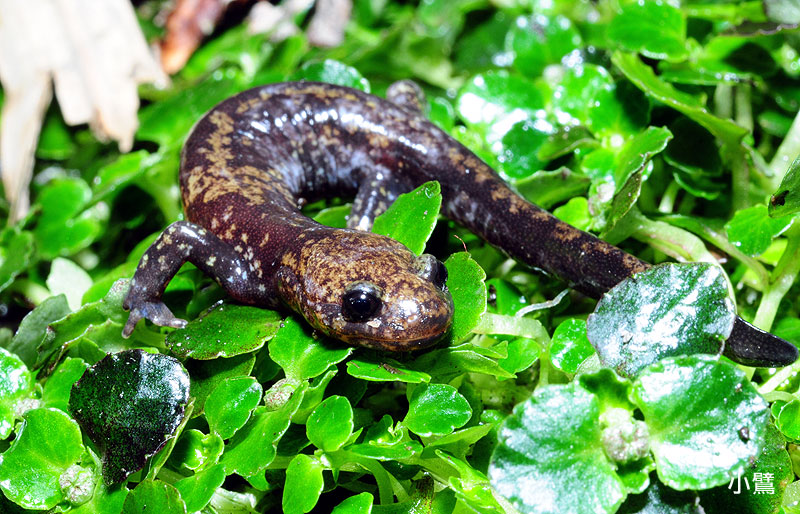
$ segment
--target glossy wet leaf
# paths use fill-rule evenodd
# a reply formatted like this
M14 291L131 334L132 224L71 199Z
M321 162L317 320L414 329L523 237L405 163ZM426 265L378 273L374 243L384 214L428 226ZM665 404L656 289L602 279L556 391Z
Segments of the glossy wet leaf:
M316 458L301 454L294 457L286 469L286 483L282 500L283 512L290 514L298 513L303 514L309 512L316 505L323 488L323 465Z
M686 21L682 12L677 8L665 2L652 1L648 2L630 3L623 6L621 12L612 19L608 27L608 37L611 42L618 44L627 50L641 53L649 58L677 61L685 59L688 53L685 42L686 34Z
M521 16L516 19L506 38L506 46L513 54L513 66L526 76L533 78L539 77L546 65L559 63L567 54L580 47L582 40L579 32L570 19L564 16L549 16L538 14L529 17Z
M189 470L195 471L207 468L217 462L223 451L224 442L220 436L215 433L206 434L195 429L182 430L180 436L174 446L169 459L174 468L184 471Z
M676 489L703 489L728 483L731 478L744 471L763 446L769 411L766 403L741 371L735 366L708 356L697 355L666 358L642 371L633 385L632 400L642 412L650 432L651 449L656 460L659 480Z
M322 374L331 366L347 358L354 349L347 347L343 347L328 340L321 341L309 335L310 331L306 325L300 323L293 318L286 318L278 332L269 346L269 354L273 361L282 367L288 378L298 381L315 377Z
M800 212L800 158L796 158L793 162L783 178L779 187L771 197L769 203L769 215L776 218Z
M232 377L221 382L212 392L207 399L205 405L206 418L211 429L224 439L228 439L247 422L253 409L257 408L262 396L262 387L254 377Z
M351 496L340 503L331 511L331 514L369 514L372 510L374 499L373 495L367 492L365 492Z
M729 488L727 483L709 490L700 491L700 502L706 514L726 514L732 512L776 513L780 512L783 494L786 487L794 478L790 456L786 448L786 441L777 428L770 423L766 426L765 443L754 464L748 467L742 474L741 491L738 495L734 493L738 488L734 478L733 487Z
M423 384L417 386L414 390L409 401L409 410L404 420L404 424L413 432L421 436L440 435L445 435L462 426L469 420L472 414L472 410L466 399L452 386L445 384Z
M174 331L167 336L166 344L177 357L204 360L214 359L218 357L229 357L252 352L260 348L276 334L282 321L282 316L274 311L250 306L222 303L215 306L203 316L189 322L184 329Z
M622 282L606 294L598 303L594 313L588 317L587 331L589 339L597 350L601 363L614 369L623 376L634 376L642 369L663 357L699 353L719 354L732 329L735 316L732 303L728 295L727 284L719 268L709 264L668 264L656 266Z
M451 329L451 337L454 342L458 342L468 335L477 325L481 316L485 312L487 296L485 282L486 274L480 266L465 251L450 256L444 263L448 271L448 277L447 286L452 296L455 309Z
M33 376L20 358L4 349L0 348L0 441L8 438L12 433L15 419L19 418L18 411L21 401L31 397L34 391L34 383Z
M364 356L348 360L347 365L347 373L352 376L363 380L375 382L395 382L416 383L429 382L431 378L429 374L411 369L406 365L389 358L384 358L377 360Z
M792 224L793 219L788 217L776 218L769 217L767 206L760 204L736 212L733 217L725 226L729 241L743 253L750 256L756 256L765 252L775 238L786 230Z
M546 209L574 197L585 193L590 186L590 178L583 174L563 167L557 170L540 170L523 179L516 181L515 185L519 193L534 204Z
M547 161L539 157L539 150L548 140L552 133L550 127L543 128L534 121L527 119L516 123L504 134L500 142L500 148L497 157L502 173L510 179L523 179L530 176L545 166Z
M421 185L411 192L400 195L385 212L375 219L372 231L375 233L388 236L402 243L410 250L417 255L421 255L425 248L426 243L435 228L442 201L441 188L438 182L432 181Z
M628 141L623 147L617 157L617 162L614 174L614 180L619 191L628 178L637 172L643 172L647 163L657 154L663 151L673 136L667 128L651 126Z
M550 356L552 364L557 368L567 373L576 373L581 363L595 352L587 336L586 321L572 318L564 321L558 325L551 338Z
M50 272L46 280L46 284L52 295L57 295L64 294L71 309L75 310L81 307L81 300L84 294L92 284L92 279L84 269L74 262L68 259L58 257L52 260Z
M103 453L103 474L106 484L119 483L144 465L147 458L153 455L164 445L183 419L186 406L189 399L189 375L179 361L171 357L159 354L150 354L140 350L130 350L108 356L87 370L72 390L69 407L72 414L79 422L84 432Z
M223 466L219 464L210 468L180 480L174 484L175 488L180 492L181 497L185 503L187 512L196 512L202 510L210 501L217 488L221 487L226 477Z
M484 133L490 143L497 141L505 135L515 123L528 119L534 119L538 110L544 107L542 96L533 83L522 77L511 75L504 71L496 71L477 75L467 82L460 91L456 105L456 109L460 117L470 126Z
M309 440L316 446L326 452L334 451L340 448L349 438L353 430L353 409L348 399L342 396L335 395L327 398L318 405L311 414L306 423L306 429Z
M568 385L553 385L537 389L530 399L516 406L512 414L501 425L498 436L499 442L492 456L488 473L493 488L508 499L516 509L526 513L549 512L570 512L578 514L615 511L625 497L625 488L614 470L614 465L606 458L601 440L600 405L595 396L573 382ZM591 487L576 487L576 484L585 484Z
M23 417L23 423L10 447L3 453L0 468L0 487L7 498L23 508L29 509L44 510L52 508L65 498L58 480L66 470L80 459L84 449L82 443L80 429L73 419L60 410L43 408L29 411Z
M187 513L186 506L178 490L173 486L162 481L155 481L147 480L137 485L127 496L123 505L122 514L138 514L146 512L160 512L174 514Z
M355 88L366 92L370 92L370 85L368 80L362 76L358 70L339 61L328 59L322 61L306 63L295 72L292 77L293 80L303 80L330 83Z
M104 166L97 172L97 176L93 182L93 193L95 199L104 199L115 194L130 185L134 184L142 178L148 170L147 163L153 160L151 154L144 150L121 155L118 159Z
M791 440L800 440L800 400L793 398L793 399L777 408L778 404L773 404L773 412L775 416L775 423L785 437Z
M697 493L693 491L677 491L668 487L657 480L653 480L643 493L629 496L619 509L619 514L700 514L704 512L697 507Z

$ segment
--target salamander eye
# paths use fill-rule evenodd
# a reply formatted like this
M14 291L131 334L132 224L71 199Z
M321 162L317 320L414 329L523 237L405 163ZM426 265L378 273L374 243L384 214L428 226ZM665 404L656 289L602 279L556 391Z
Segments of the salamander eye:
M349 285L343 296L342 301L342 313L345 319L352 322L362 322L371 319L379 310L382 304L380 297L380 292L377 287L367 282L357 282Z
M446 282L448 277L448 273L446 268L442 262L438 260L436 260L431 273L431 279L434 285L438 288L444 291L446 286Z
M437 260L433 255L427 254L423 254L416 258L414 265L419 276L430 281L438 288L443 291L445 290L445 286L448 275L447 270L441 261Z

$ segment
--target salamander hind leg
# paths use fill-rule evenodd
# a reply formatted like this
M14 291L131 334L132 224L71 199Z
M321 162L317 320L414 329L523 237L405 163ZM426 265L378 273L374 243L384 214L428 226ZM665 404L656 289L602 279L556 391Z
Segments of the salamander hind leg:
M131 312L122 333L123 337L129 337L137 322L145 317L157 325L179 328L185 327L186 321L175 317L161 299L167 285L185 262L189 262L214 279L234 298L244 300L254 297L254 285L248 282L247 269L240 255L215 235L202 227L185 221L179 221L170 225L147 250L142 257L131 281L129 292L123 303L123 308Z

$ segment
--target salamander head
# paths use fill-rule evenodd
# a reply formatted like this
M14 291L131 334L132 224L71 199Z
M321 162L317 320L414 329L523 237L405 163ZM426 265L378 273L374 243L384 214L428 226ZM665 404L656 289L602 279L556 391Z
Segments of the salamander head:
M384 236L354 231L338 231L303 247L296 258L284 259L283 266L278 273L278 289L284 302L303 315L312 326L329 336L350 344L391 351L411 351L431 346L447 332L452 322L453 302L445 284L447 273L442 263L430 255L416 256L401 244Z

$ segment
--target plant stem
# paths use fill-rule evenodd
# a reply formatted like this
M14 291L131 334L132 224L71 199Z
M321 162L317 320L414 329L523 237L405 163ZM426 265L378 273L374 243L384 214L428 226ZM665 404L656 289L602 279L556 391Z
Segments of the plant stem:
M658 211L665 214L669 214L673 212L674 207L678 192L680 191L680 185L674 180L672 180L665 190L658 207Z
M800 230L793 227L788 235L788 244L773 272L770 282L764 292L754 319L754 324L764 330L770 330L781 300L789 290L800 272Z
M665 222L652 220L644 216L639 210L632 210L629 215L633 217L634 226L633 237L680 261L691 261L717 263L716 259L708 250L701 239L688 231L673 226Z
M719 118L730 119L733 113L733 87L731 84L721 83L716 86L713 99L715 113Z
M789 366L787 366L779 370L758 388L759 393L763 395L770 393L787 380L800 372L800 360Z
M549 336L540 322L536 320L522 317L503 315L485 312L478 324L473 331L479 334L490 334L515 336L531 338L535 340L545 349L549 343Z

